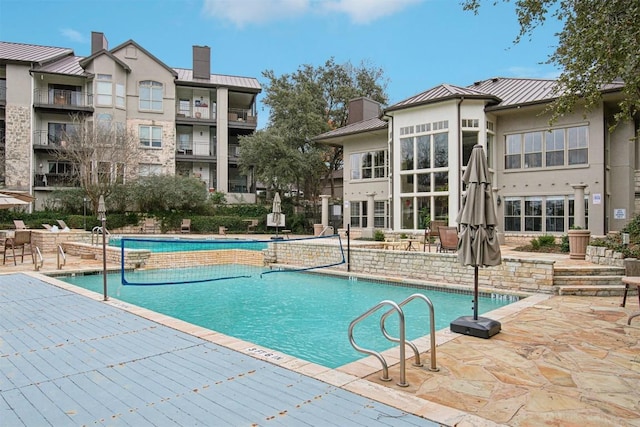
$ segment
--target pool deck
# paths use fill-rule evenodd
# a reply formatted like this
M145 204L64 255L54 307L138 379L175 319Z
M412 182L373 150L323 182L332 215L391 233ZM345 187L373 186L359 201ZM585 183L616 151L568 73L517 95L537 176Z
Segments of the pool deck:
M380 363L369 358L332 370L112 299L104 303L102 296L35 273L32 264L0 266L0 273L25 272L0 276L0 425L74 425L91 424L124 425L324 425L573 426L640 426L640 317L627 326L627 316L638 310L636 296L629 299L625 308L620 307L620 297L593 297L536 295L484 315L502 323L502 331L490 339L473 338L444 330L436 332L438 372L428 371L430 355L422 352L424 367L407 366L407 387L397 387L398 364L390 366L391 382L380 382ZM69 258L63 270L96 269L101 262ZM578 267L586 262L569 260L568 255L544 254L561 265ZM421 351L429 349L428 340L423 339L417 344ZM55 259L45 261L45 269L55 270ZM397 362L397 354L390 350L386 355Z

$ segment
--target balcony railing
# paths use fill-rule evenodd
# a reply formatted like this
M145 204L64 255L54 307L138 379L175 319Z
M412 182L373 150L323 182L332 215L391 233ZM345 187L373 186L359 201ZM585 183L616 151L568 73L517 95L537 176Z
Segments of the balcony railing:
M201 120L215 120L217 119L215 108L211 107L207 104L193 105L192 100L188 100L179 100L176 104L176 115L178 119L181 118Z
M65 145L65 141L61 137L51 134L47 131L40 130L38 131L34 131L33 138L33 143L34 147L44 147L53 148L60 147Z
M84 92L59 89L34 89L34 104L37 106L46 106L65 109L82 108L92 107L92 100L93 96Z
M257 117L253 111L249 109L228 108L228 118L229 122L242 122L255 125L257 122Z
M34 187L79 187L79 180L71 175L65 174L48 173L46 174L35 174L34 179Z

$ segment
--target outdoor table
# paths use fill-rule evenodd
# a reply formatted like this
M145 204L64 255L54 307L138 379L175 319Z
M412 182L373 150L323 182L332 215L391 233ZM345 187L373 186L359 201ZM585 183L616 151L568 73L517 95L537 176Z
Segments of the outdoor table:
M640 298L640 276L626 276L622 278L622 282L627 286L633 286L637 287L639 295L639 300ZM630 325L632 319L636 317L640 317L640 311L631 314L628 318L627 324ZM625 295L626 297L626 293L625 291Z

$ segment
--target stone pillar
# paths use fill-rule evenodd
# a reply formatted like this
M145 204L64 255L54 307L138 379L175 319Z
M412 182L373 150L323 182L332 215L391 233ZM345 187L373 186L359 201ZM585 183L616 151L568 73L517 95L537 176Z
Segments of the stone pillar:
M331 196L329 195L320 195L321 201L321 222L323 226L323 227L327 227L329 224L329 200Z
M374 226L374 216L375 208L374 210L375 204L374 197L376 193L374 192L372 193L368 193L366 194L367 198L367 228L371 230L373 230ZM372 236L373 235L373 231L371 231Z
M576 227L585 228L586 223L585 218L584 199L586 184L571 184L574 190L574 226Z

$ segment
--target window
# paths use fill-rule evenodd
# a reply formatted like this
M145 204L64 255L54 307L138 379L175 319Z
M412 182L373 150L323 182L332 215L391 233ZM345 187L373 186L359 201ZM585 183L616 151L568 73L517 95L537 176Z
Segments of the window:
M545 137L546 147L546 166L560 166L564 165L564 149L565 151L564 133L564 129L556 129L548 132Z
M417 160L416 169L426 169L431 167L431 135L424 135L416 137L416 148Z
M387 228L386 213L386 202L382 201L374 201L374 228Z
M462 131L462 162L463 166L467 165L471 155L473 148L478 142L478 132Z
M521 135L517 134L517 135L506 135L505 169L513 169L521 167L521 152L522 148L521 143Z
M48 144L59 145L66 145L76 134L77 130L77 126L73 124L63 123L48 123Z
M110 183L111 181L111 164L107 162L98 162L97 168L98 180L99 183Z
M583 126L567 128L555 129L545 132L539 131L520 134L507 135L505 141L505 169L511 169L560 166L588 164L588 126Z
M400 199L401 203L401 229L414 229L414 197L403 197Z
M569 198L568 209L569 207L568 218L569 228L573 227L575 223L575 201L573 195ZM585 206L584 208L585 216L585 228L588 228L588 196L585 196L584 202Z
M157 164L142 164L142 163L138 165L138 175L141 176L153 176L160 175L162 172L162 166Z
M414 127L412 126L408 126L404 127L401 127L400 129L400 133L401 137L403 135L413 134L414 132Z
M351 179L368 179L383 178L387 175L386 152L387 151L381 150L380 151L360 153L355 153L350 155L350 170Z
M410 170L414 169L414 155L413 138L400 138L400 170Z
M542 231L542 198L534 197L526 197L524 200L524 219L525 231Z
M524 134L524 168L542 167L542 132L532 132Z
M112 76L109 74L98 74L96 78L96 94L97 96L96 101L98 105L112 106L113 102L112 100L113 94L113 89Z
M504 230L507 232L530 232L563 233L574 224L574 208L573 195L566 196L530 197L504 197ZM588 197L585 197L585 222L588 217Z
M140 144L145 147L154 148L162 148L162 127L156 126L139 126L139 132Z
M116 107L124 108L125 106L125 88L123 84L116 84Z
M521 199L517 198L505 198L504 205L505 203L504 223L504 227L505 231L514 231L521 232Z
M568 150L568 164L571 165L588 163L588 129L585 125L580 127L570 128L567 130Z
M163 111L163 84L155 81L142 81L139 85L139 108L142 110L159 111Z
M400 182L401 192L404 193L412 193L415 191L414 186L414 174L401 174L400 177Z
M433 168L448 167L448 133L441 133L433 135L434 141L434 161Z
M461 119L461 127L466 128L478 128L479 126L479 120L477 119Z
M48 173L50 174L67 175L71 175L73 169L70 162L56 161L48 160Z
M367 201L352 201L350 204L350 223L352 227L358 227L367 228L367 219L366 215L367 211Z
M565 220L565 202L564 197L546 197L546 207L545 232L564 232L565 230L564 224Z

